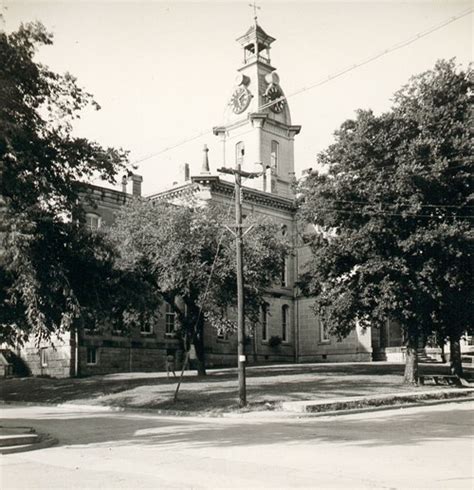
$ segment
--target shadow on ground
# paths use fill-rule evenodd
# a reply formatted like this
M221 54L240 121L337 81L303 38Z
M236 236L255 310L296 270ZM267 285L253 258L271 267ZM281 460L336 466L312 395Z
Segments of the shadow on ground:
M188 372L182 384L177 404L173 402L176 379L168 379L161 373L123 373L77 379L58 379L36 378L6 379L0 382L2 398L6 402L59 403L78 403L169 410L186 413L211 413L237 409L237 398L236 371L231 369L210 371L207 377L198 377ZM280 402L371 395L421 390L440 389L436 386L410 387L403 384L403 365L386 363L352 363L348 364L323 364L272 366L260 366L247 369L248 398L253 408L273 407ZM449 373L448 366L439 364L421 367L421 372Z
M472 432L471 417L466 403L466 409L456 411L456 418L450 418L449 412L426 408L421 412L388 414L374 418L341 418L329 423L323 419L287 420L248 420L166 417L147 416L135 414L105 413L61 413L44 411L40 416L19 418L8 420L8 425L32 426L57 438L62 446L106 447L139 446L153 448L180 449L232 447L243 445L265 445L280 444L295 445L309 443L328 442L353 446L375 447L387 445L404 447L417 445L426 441L471 438ZM426 430L426 420L432 420L429 431Z

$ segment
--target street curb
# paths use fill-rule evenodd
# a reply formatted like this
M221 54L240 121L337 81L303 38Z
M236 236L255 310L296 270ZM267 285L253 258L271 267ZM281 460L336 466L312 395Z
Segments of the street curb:
M436 392L430 391L426 391L415 393L408 392L404 393L392 393L381 395L371 396L349 397L333 400L310 400L291 402L284 402L279 405L284 411L300 413L322 413L361 410L368 408L391 407L395 407L403 405L409 405L422 402L462 399L474 395L474 388L460 389L449 389Z
M393 410L400 410L404 409L439 405L451 403L474 402L474 397L455 397L447 399L436 399L403 404L366 407L365 408L341 410L322 412L305 412L296 414L298 419L305 418L312 418L328 416L337 416L375 412ZM295 414L295 411L290 413Z
M277 404L275 409L267 410L249 410L215 413L186 412L160 409L133 407L120 407L108 405L73 404L65 403L45 403L6 401L0 401L0 407L9 405L30 407L31 406L52 407L109 413L141 413L160 416L186 418L243 418L247 416L257 419L260 414L264 417L269 414L275 417L288 418L299 418L343 415L417 407L457 402L474 401L474 388L460 388L458 389L443 390L438 392L428 391L410 394L401 394L395 393L370 397L350 397L334 401L329 400L316 402L312 400L293 402L284 402ZM285 405L297 404L303 407L310 405L316 406L321 405L327 405L329 409L318 411L304 410L285 410ZM330 406L345 403L356 403L365 402L366 406L343 409L330 410ZM380 401L384 397L388 399L393 396L392 403L380 405L370 405L376 401ZM418 399L426 394L431 398ZM406 400L409 396L414 397L412 402ZM400 396L399 402L395 399Z

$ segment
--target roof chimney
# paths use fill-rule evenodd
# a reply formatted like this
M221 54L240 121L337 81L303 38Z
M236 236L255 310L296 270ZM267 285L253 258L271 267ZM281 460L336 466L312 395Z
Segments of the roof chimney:
M205 144L203 148L203 161L202 165L201 174L210 174L210 170L209 163L208 154L209 150L206 144Z
M127 185L128 179L127 175L123 175L121 182L122 188L122 192L125 193L127 192Z
M190 180L190 168L189 163L184 163L184 181L186 182Z
M136 197L140 197L141 195L141 186L143 181L143 177L139 175L134 174L133 173L131 177L132 183L132 195Z

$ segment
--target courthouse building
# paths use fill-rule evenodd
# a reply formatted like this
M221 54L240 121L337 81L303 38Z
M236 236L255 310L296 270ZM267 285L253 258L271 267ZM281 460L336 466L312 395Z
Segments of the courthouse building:
M281 231L292 242L293 250L286 261L280 280L268 292L266 309L262 309L260 323L246 326L248 341L246 346L248 363L284 362L363 361L383 359L390 353L400 356L401 336L395 327L382 332L356 330L343 340L332 338L312 309L313 299L302 296L295 283L310 257L310 250L303 245L295 216L295 204L292 186L294 179L294 149L301 127L292 122L288 100L284 99L284 73L280 75L272 64L270 53L274 39L255 22L237 41L243 50L241 64L236 60L237 75L230 100L225 101L224 125L214 127L214 134L220 140L221 150L218 155L209 155L206 146L203 152L201 173L190 176L189 166L185 165L182 181L162 192L145 197L152 200L166 200L177 203L188 202L191 198L217 202L228 206L233 198L234 186L230 178L216 172L219 167L234 167L237 159L244 171L263 173L260 177L245 181L242 194L244 215L258 214L268 216L280 224ZM167 350L181 348L175 333L175 317L171 306L164 304L162 314L154 327L125 334L121 332L94 334L85 330L63 338L54 348L45 345L40 349L31 345L20 352L33 373L56 376L85 375L123 371L154 371L164 369ZM92 186L95 206L86 205L88 227L94 228L113 223L115 213L133 195L141 195L141 177L135 175L130 178L131 192L127 192L126 181L120 191ZM222 336L206 324L205 339L207 367L236 365L237 335Z

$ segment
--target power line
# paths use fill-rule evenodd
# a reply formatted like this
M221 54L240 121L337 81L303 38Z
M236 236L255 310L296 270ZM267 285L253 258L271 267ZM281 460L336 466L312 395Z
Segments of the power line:
M396 167L404 168L404 166L403 162L394 162L392 163L375 167L374 166L374 170L383 170L388 168L398 166ZM453 166L449 166L440 170L453 170L464 167L468 167L470 163L463 163ZM327 167L330 165L326 164L322 164L324 165L320 165L320 167ZM311 167L310 169L306 169L311 173L312 169ZM359 169L354 169L352 170L356 171ZM247 133L242 133L245 134Z
M461 18L466 16L473 12L472 7L435 25L424 30L405 40L397 43L364 59L361 61L344 68L327 77L300 89L286 96L284 96L262 105L257 109L260 111L280 102L325 84L375 60L397 50L401 49L438 30ZM130 164L135 165L188 143L213 132L212 128L200 132L173 145L166 147L159 151L150 154L134 161ZM246 119L242 119L236 122L241 122L246 121Z
M410 206L415 206L433 208L446 208L467 209L474 208L474 206L470 206L443 204L433 204L403 203L396 203L380 202L358 201L349 200L329 199L325 199L325 201L329 201L335 203L343 203L361 205L382 205L392 207L403 206L407 207Z
M441 215L443 216L435 215L418 214L406 213L394 213L383 211L344 210L335 208L327 208L319 207L317 211L324 211L341 213L345 214L360 215L380 215L396 217L411 218L420 218L443 219L447 218L454 219L474 219L474 215L465 215L461 216L455 215Z
M138 165L137 164L164 153L181 146L197 139L212 132L212 128L201 132L189 138L182 140L179 142L170 146L164 148L158 152L152 153L139 159L135 160L130 164L134 165Z
M459 19L468 15L474 11L470 8L435 25L425 30L420 32L408 39L397 43L388 48L374 54L357 63L342 69L334 74L327 77L306 87L304 87L294 92L287 96L283 96L259 107L259 110L267 108L284 100L322 85L339 77L351 71L367 64L390 53L403 48L434 32Z

